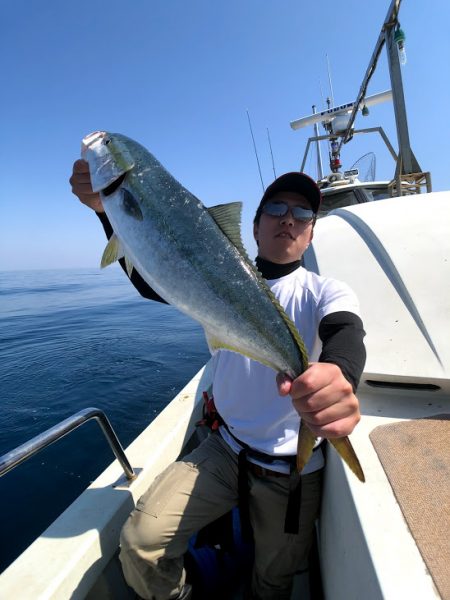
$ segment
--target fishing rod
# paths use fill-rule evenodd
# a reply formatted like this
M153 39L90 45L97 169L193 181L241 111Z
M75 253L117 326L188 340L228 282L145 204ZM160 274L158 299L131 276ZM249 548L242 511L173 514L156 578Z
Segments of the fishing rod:
M271 142L270 137L269 130L267 127L267 134L270 151L272 163L273 173L274 173L274 177L276 180L276 174L274 161L274 157L273 155Z
M265 189L262 176L260 164L258 156L254 137L251 122L249 113L248 109L246 110L250 131L253 142L253 145L259 173L260 178L263 192L264 194Z

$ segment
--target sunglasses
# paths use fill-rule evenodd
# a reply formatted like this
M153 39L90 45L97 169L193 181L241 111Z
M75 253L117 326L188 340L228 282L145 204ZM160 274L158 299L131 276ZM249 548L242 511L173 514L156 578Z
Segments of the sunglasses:
M262 208L262 212L270 216L277 217L282 217L286 215L290 211L292 215L295 220L301 222L308 223L313 220L316 216L314 212L310 209L306 209L302 207L298 206L293 206L291 207L287 204L283 202L267 202Z

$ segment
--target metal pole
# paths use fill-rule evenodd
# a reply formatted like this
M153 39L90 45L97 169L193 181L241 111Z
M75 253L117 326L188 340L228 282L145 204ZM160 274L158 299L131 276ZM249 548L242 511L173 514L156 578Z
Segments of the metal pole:
M321 154L320 143L317 139L316 145L317 155L317 167L318 179L319 181L323 179L323 170L322 159ZM318 123L314 123L314 129L316 137L320 136L319 135ZM313 114L316 114L316 106L314 105L312 106Z
M399 148L399 155L401 158L401 174L409 174L421 171L415 160L411 150L408 128L406 110L399 57L396 43L394 41L395 30L393 26L385 28L385 34L386 46L388 54L388 62L393 93L393 100Z
M353 108L345 134L341 138L339 149L339 151L343 143L347 143L351 137L351 130L361 101L365 98L368 84L375 70L377 62L385 41L385 29L395 22L400 8L401 0L392 0L391 4L389 8L379 36L362 84Z
M326 54L327 66L330 91L332 106L334 109L334 96L332 84L331 76L329 59L328 54Z

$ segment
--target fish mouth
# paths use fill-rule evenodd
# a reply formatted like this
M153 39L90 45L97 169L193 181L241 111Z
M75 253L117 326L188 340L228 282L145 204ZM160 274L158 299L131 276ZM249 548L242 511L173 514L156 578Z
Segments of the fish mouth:
M104 131L96 131L83 138L82 145L82 156L89 164L93 192L101 192L106 191L106 196L111 195L121 184L127 172L131 170L134 166L134 161L127 148L122 142L120 137Z
M82 148L91 146L97 143L102 142L104 137L106 136L106 132L104 131L95 131L85 136L82 141Z

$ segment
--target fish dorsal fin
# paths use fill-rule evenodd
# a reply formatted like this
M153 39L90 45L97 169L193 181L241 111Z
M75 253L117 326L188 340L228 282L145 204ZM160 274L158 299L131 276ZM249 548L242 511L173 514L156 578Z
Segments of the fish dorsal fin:
M299 349L302 358L303 370L308 367L308 358L306 348L299 332L296 327L270 289L266 281L249 258L241 240L241 218L242 202L233 202L233 203L218 205L207 209L209 213L218 226L233 244L251 267L259 281L282 318L285 322ZM213 340L212 347L226 347L217 340ZM301 373L295 373L296 377Z
M115 262L124 256L123 249L119 239L114 232L106 246L102 256L101 263L101 268L104 268Z
M242 202L232 202L234 203L223 204L208 208L206 209L218 226L227 237L245 258L248 260L247 254L241 239L241 220Z

